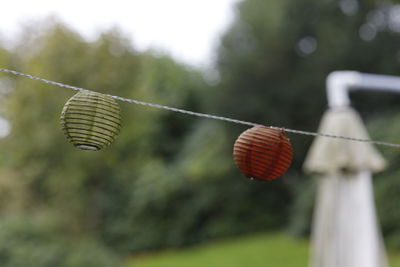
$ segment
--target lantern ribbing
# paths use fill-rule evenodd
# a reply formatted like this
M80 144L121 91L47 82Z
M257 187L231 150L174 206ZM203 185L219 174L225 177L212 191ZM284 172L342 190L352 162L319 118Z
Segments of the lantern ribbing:
M113 98L99 93L86 91L81 91L68 100L63 109L61 115L61 126L68 140L75 146L84 150L99 150L106 146L110 145L114 141L120 130L121 126L120 108L118 104Z
M234 160L237 166L245 176L260 180L269 181L277 178L287 171L291 164L293 156L293 150L289 138L287 138L282 130L277 130L262 126L256 126L242 133L235 142L233 154Z

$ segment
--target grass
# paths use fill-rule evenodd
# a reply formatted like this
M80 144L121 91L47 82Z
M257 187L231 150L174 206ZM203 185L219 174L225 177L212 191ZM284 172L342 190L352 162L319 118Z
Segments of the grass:
M277 266L282 267L308 267L309 245L308 241L295 239L282 233L276 233L274 234L262 234L254 236L223 241L181 250L173 250L137 256L133 257L127 267L222 267L226 266L233 267L241 267L245 266L252 267L263 267L268 266L273 267ZM390 253L389 260L392 267L400 267L400 254Z
M240 267L247 266L251 267L264 266L278 266L282 267L289 266L307 266L308 254L308 242L296 240L283 234L263 234L255 236L213 243L179 251L170 251L146 255L133 258L131 266L140 267L210 267L219 266Z

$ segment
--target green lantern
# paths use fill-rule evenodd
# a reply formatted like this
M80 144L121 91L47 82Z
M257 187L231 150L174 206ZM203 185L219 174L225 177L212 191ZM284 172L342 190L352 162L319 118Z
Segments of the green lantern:
M120 108L117 102L111 97L99 93L88 91L80 91L67 101L63 109L61 115L61 126L68 140L75 146L84 150L99 150L109 145L114 141L120 130L121 126Z

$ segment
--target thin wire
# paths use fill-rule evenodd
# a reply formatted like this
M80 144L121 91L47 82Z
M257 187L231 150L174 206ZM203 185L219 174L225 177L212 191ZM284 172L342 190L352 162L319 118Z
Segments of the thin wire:
M194 116L211 119L229 122L237 124L245 125L250 126L265 126L270 128L279 130L283 130L290 133L301 135L311 136L318 137L318 136L330 138L340 139L350 141L361 142L365 142L384 146L395 147L400 148L400 144L372 140L368 139L364 139L321 133L312 132L292 129L281 127L272 126L268 126L256 123L234 119L226 117L219 116L195 112L157 104L116 96L108 94L104 94L115 99L126 102L170 111ZM53 81L31 75L8 69L0 68L0 71L15 75L24 77L60 87L70 89L77 91L94 91L74 86Z

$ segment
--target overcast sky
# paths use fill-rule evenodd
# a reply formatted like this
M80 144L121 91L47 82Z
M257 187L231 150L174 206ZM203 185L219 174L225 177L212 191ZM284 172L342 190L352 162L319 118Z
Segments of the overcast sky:
M129 35L138 49L143 49L151 47L168 51L177 58L188 63L203 65L209 63L213 55L212 52L218 42L218 37L232 20L234 11L233 7L237 0L127 0L99 1L69 0L33 0L14 0L10 1L4 1L0 18L0 37L5 40L13 37L18 31L22 25L53 16L57 17L87 38L94 39L99 31L108 29L116 25Z

